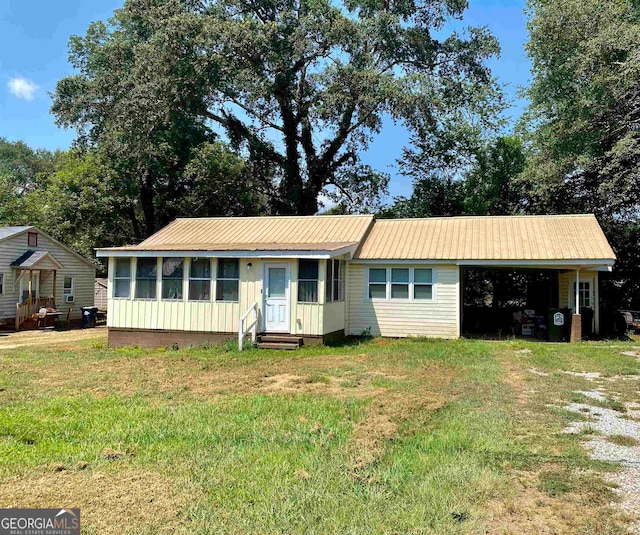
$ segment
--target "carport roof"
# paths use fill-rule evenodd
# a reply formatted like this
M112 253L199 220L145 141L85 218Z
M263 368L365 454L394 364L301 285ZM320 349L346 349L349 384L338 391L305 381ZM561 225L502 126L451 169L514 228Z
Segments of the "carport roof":
M590 215L468 217L455 217L416 219L377 220L355 256L358 260L450 260L460 263L490 261L498 262L549 261L558 262L563 261L591 263L613 263L615 255L595 217Z

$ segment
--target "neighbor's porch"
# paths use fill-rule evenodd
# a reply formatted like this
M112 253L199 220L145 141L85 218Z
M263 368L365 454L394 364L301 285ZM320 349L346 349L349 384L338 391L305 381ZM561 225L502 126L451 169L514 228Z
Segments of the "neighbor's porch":
M64 267L50 252L29 250L13 262L11 266L15 273L14 282L17 292L15 323L15 329L19 330L29 319L43 308L54 309L56 305L58 280L58 270Z

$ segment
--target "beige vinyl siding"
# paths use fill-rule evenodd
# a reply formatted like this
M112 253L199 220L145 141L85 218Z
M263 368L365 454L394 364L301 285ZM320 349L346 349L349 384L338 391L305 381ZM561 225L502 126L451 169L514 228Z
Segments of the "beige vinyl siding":
M459 267L454 265L427 266L423 265L411 266L407 265L395 266L391 263L383 265L367 265L350 263L347 267L348 321L348 334L357 335L370 328L371 334L392 337L402 337L419 336L453 338L459 337ZM387 300L370 300L367 296L367 271L369 267L432 267L436 284L434 289L435 301Z
M57 269L56 288L56 303L58 310L62 312L65 319L68 308L72 308L72 318L81 318L80 307L94 305L94 292L95 268L38 230L30 230L38 233L38 247L28 247L27 242L27 231L0 242L0 271L4 276L4 290L0 298L0 318L14 318L16 314L16 305L19 300L19 272L10 267L11 263L29 250L37 250L48 251L62 264L63 268ZM53 274L47 274L43 272L40 276L40 297L49 297L53 295ZM74 290L75 302L67 304L63 298L63 283L65 275L74 277ZM46 261L48 267L54 268L55 266ZM28 280L28 271L22 275Z
M569 273L565 272L558 275L559 293L559 308L569 308Z
M345 301L340 302L326 303L324 306L324 311L323 334L331 333L345 329Z

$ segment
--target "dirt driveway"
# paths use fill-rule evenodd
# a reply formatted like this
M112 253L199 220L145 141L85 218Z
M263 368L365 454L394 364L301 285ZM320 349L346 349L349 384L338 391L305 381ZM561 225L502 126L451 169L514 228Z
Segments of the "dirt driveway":
M0 334L0 351L32 346L46 346L72 342L88 339L106 339L107 331L106 327L101 326L90 329L74 329L67 331L57 331L50 329L25 331L10 333L4 333Z

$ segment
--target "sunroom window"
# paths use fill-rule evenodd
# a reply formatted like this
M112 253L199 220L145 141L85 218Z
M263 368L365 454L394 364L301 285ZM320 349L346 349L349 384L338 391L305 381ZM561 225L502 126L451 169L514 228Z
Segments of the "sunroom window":
M113 296L119 298L130 298L131 274L131 258L116 258L115 261L114 282L113 289Z
M210 300L211 290L211 262L209 258L193 258L190 263L189 280L189 300L196 301L206 301Z
M157 258L137 258L136 283L136 288L135 297L142 299L156 299L157 277Z
M327 268L325 284L325 290L326 302L344 301L345 295L345 261L337 259L335 260L327 260Z
M181 300L183 296L183 279L184 273L183 266L184 262L183 258L164 258L162 264L162 299Z
M228 301L237 302L239 298L239 259L220 258L218 262L216 300L221 301Z
M318 303L318 290L319 264L318 260L304 260L300 259L298 267L298 301L303 302Z

